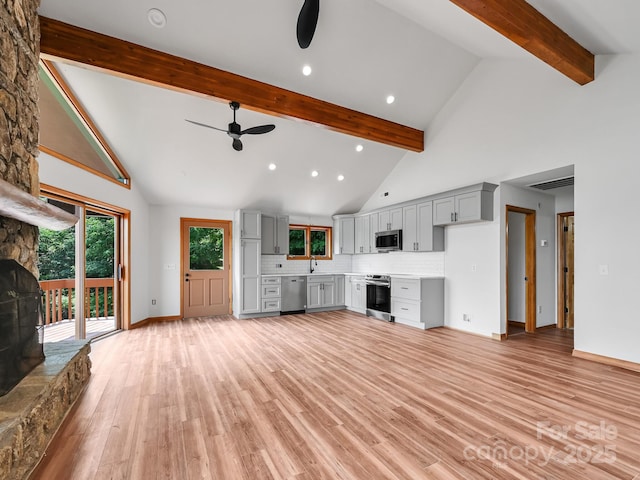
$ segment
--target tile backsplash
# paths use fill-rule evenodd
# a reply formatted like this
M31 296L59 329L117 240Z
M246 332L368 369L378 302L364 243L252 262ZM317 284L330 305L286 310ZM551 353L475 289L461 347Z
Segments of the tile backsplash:
M388 253L359 255L352 256L352 271L355 272L389 274L418 274L440 276L444 276L445 270L445 256L444 252L429 252L419 253L392 252Z
M274 274L309 274L310 260L287 260L286 255L263 255L261 266L263 275ZM344 273L352 271L352 255L334 255L333 260L317 260L317 267L314 263L314 268L316 273Z
M445 270L445 257L444 252L430 252L418 253L393 252L384 254L344 255L334 255L333 260L319 260L314 268L316 273L363 273L416 274L440 276L444 276ZM287 260L285 255L262 255L262 274L309 274L309 261L295 260Z

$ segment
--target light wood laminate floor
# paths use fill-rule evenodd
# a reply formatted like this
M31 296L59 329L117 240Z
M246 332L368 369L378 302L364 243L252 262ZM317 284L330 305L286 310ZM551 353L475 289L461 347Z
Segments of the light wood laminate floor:
M93 374L88 387L60 429L32 479L197 479L343 479L366 480L389 479L640 479L640 374L571 357L572 333L552 329L499 342L447 329L423 331L343 311L240 321L228 316L157 324L116 335L92 344Z

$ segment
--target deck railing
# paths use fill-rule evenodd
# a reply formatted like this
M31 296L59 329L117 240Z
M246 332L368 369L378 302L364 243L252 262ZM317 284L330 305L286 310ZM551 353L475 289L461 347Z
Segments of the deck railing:
M76 292L74 279L40 280L40 286L44 294L44 317L45 325L53 324L63 320L75 318ZM90 318L108 317L113 315L113 298L114 278L86 278L85 283L85 293L84 297L85 307L85 317Z

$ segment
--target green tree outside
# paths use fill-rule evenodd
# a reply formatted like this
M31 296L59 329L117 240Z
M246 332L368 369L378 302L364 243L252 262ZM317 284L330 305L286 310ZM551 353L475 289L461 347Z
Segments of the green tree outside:
M38 256L38 263L40 274L40 280L75 279L75 227L61 231L56 231L45 229L40 229L40 238ZM85 256L86 270L85 274L87 278L114 278L115 229L113 217L97 216L88 216L86 220L86 238ZM63 289L62 295L63 311L63 317L67 317L67 307L70 300L75 306L75 295L70 295L69 289ZM95 311L95 297L96 293L93 288L89 300L90 309L86 314L91 317L97 317L100 313ZM113 294L110 288L107 296L108 314L113 315ZM100 288L98 300L99 305L104 305L104 292Z
M195 270L219 270L224 268L224 230L219 228L201 227L190 227L190 269Z

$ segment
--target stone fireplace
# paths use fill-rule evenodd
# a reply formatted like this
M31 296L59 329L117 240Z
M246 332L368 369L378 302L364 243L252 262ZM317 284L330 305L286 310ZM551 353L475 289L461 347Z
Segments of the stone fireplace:
M36 366L44 361L42 313L40 289L37 279L28 271L14 260L0 260L0 396L4 395L12 389Z
M88 381L90 373L89 346L86 341L66 342L44 346L45 361L37 317L40 303L37 266L38 226L67 228L78 220L40 201L37 157L38 153L38 72L40 29L37 11L41 0L1 0L0 5L0 267L5 276L0 278L0 395L0 434L0 478L8 480L26 479L43 454L49 441Z

